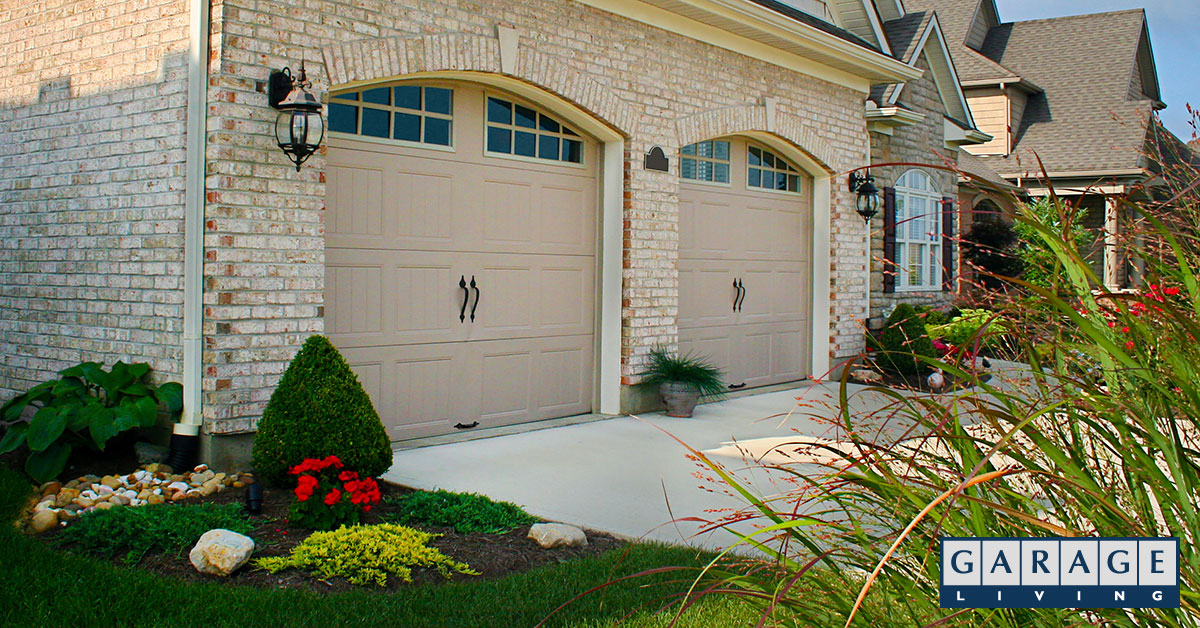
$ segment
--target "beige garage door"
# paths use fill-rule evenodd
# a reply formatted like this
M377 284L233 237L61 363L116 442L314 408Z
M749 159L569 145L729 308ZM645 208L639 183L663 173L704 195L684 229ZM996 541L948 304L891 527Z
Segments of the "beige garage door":
M690 351L712 359L726 371L731 388L753 387L798 380L810 375L811 215L811 179L770 149L743 138L733 137L686 146L681 156L679 273L680 277L679 333L681 351Z
M331 101L327 176L326 329L365 385L394 441L440 434L473 425L477 429L590 412L592 405L597 152L593 144L510 96L461 85L401 86L336 95Z

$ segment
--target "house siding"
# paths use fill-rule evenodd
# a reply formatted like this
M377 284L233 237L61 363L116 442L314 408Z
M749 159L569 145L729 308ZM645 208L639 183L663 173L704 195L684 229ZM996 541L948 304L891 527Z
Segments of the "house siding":
M158 379L178 379L181 372L182 236L186 103L187 2L183 0L57 1L10 4L0 25L0 174L0 372L0 401L84 359L111 364L117 360L149 362Z
M1009 98L1005 91L998 88L974 89L966 93L969 108L979 130L992 136L994 138L983 144L967 146L963 149L974 155L1007 155L1011 144L1011 136L1009 130Z
M919 163L933 166L922 170L932 178L944 198L958 196L957 174L940 168L953 167L957 162L957 150L944 148L944 124L945 108L922 53L916 65L927 72L923 78L906 84L900 101L912 110L925 114L925 119L919 123L896 128L891 136L871 132L872 164L905 163ZM872 319L883 319L901 302L941 307L951 304L955 296L953 291L884 292L883 255L884 248L883 220L879 217L871 222L872 232L871 256L872 260L870 306ZM912 166L872 167L872 172L880 188L893 186L895 181ZM957 249L955 255L955 267L957 263Z

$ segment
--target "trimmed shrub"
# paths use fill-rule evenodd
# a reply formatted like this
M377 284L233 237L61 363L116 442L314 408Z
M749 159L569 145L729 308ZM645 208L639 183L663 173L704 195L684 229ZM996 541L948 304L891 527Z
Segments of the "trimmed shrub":
M1011 224L996 216L982 216L963 237L962 254L965 260L983 272L978 277L979 284L989 289L998 289L1005 284L1004 278L1019 278L1024 269L1024 260L1017 254L1018 234Z
M538 519L527 513L518 506L508 502L496 502L485 496L471 493L457 493L441 490L429 492L418 491L387 499L389 503L397 504L404 510L400 513L388 515L387 519L402 523L422 523L430 525L453 527L456 532L498 534L508 532L521 526L537 523Z
M448 580L454 573L480 575L466 564L456 561L426 544L439 536L398 525L381 524L370 526L342 527L335 531L314 533L294 548L288 556L260 558L254 561L255 566L273 573L291 568L302 569L314 576L324 579L341 577L356 585L372 584L386 586L389 573L406 582L412 582L412 567L434 568Z
M284 373L265 410L254 439L252 455L254 469L259 478L278 487L289 481L288 469L310 458L323 459L331 455L337 456L347 468L369 477L381 475L392 465L392 451L387 434L366 392L340 353L325 337L317 335L308 339Z
M138 563L146 553L152 551L180 551L192 547L204 533L212 529L221 528L248 535L253 529L240 503L224 504L203 503L199 504L169 504L114 508L89 512L63 530L58 540L76 550L111 557L125 551L124 561L131 564Z
M911 304L901 303L893 311L879 339L878 346L880 352L876 359L877 364L882 368L905 375L918 375L928 370L928 366L915 356L923 356L935 359L938 355L926 331L924 321Z

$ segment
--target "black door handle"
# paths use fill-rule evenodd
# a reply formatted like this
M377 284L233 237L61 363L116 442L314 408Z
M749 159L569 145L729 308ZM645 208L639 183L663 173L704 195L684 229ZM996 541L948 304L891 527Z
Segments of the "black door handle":
M740 312L744 303L745 298L746 294L746 289L744 285L744 280L738 279L736 283L739 290L740 298L735 300L735 304L734 311Z
M469 299L469 292L464 275L460 277L459 287L464 291L463 301L460 310L460 323L465 322L465 314L467 303Z
M737 306L741 293L739 282L736 277L733 281L733 286L735 289L735 295L732 308L732 311L737 312Z
M746 383L742 382L744 383L734 385L732 384L728 386L729 389L734 390L740 389L746 387Z
M471 308L470 317L471 321L474 322L475 318L476 309L479 304L480 294L480 290L476 281L475 277L473 276L470 282L470 287L474 289L476 294L474 303Z

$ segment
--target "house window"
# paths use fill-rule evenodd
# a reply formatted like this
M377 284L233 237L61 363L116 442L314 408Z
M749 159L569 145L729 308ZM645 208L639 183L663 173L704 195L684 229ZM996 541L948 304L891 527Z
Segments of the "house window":
M942 281L942 198L928 175L919 170L909 170L897 180L895 187L895 259L898 266L897 290L923 291L928 290L940 290Z
M782 158L767 150L751 145L748 149L748 178L747 185L751 187L790 192L800 192L800 179L798 170Z
M328 116L329 131L372 138L450 147L452 143L453 105L453 91L447 88L412 85L396 85L335 94L330 97Z
M681 150L680 167L680 176L684 179L699 181L728 184L730 180L730 143L726 141L710 140L684 146Z
M490 153L577 164L582 163L583 142L579 135L556 120L527 106L490 95L487 99L486 152Z

